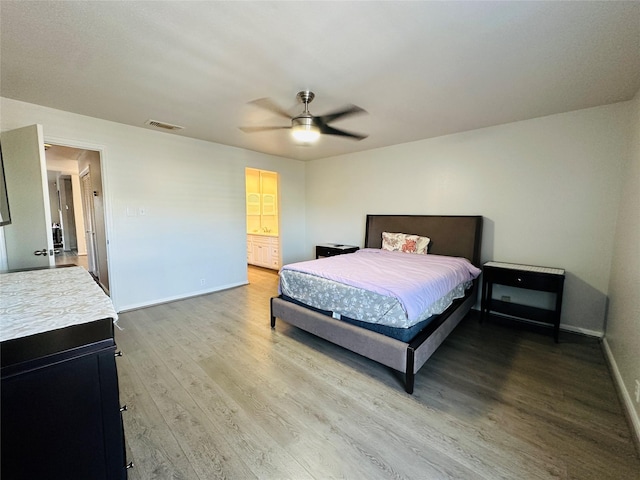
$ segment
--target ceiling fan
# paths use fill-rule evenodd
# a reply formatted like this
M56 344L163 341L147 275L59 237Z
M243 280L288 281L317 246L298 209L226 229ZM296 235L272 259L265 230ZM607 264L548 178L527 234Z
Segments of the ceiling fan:
M341 136L356 140L361 140L368 137L368 135L350 132L332 127L329 123L344 117L357 114L366 113L365 110L354 105L349 105L330 113L320 116L314 116L309 112L308 105L315 98L315 94L310 91L299 91L296 97L298 101L304 104L304 111L299 115L292 117L283 109L267 98L263 98L255 100L249 103L270 111L290 120L291 126L272 126L238 127L246 133L252 133L273 130L290 129L295 139L304 144L308 144L318 139L321 134Z

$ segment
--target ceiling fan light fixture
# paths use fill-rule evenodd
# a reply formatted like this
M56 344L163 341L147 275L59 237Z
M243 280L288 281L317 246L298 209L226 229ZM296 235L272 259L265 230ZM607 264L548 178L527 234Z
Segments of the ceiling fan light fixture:
M347 131L332 127L330 123L339 119L356 114L367 113L363 109L354 105L348 105L325 115L313 116L309 111L308 105L315 97L313 92L305 90L297 93L297 100L304 104L304 112L294 117L290 116L288 112L267 98L260 98L249 103L270 111L291 121L291 126L268 126L238 127L246 133L286 129L290 130L295 142L301 145L310 145L317 141L321 135L331 135L358 140L365 139L367 135Z
M303 115L296 117L292 119L292 128L291 126L292 135L297 142L304 143L312 143L318 140L320 136L320 129L315 125L311 116L307 116L303 114Z

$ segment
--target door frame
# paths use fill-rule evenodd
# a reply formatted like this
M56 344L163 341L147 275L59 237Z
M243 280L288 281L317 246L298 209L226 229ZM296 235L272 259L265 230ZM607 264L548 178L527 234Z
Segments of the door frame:
M45 130L44 135L45 143L85 150L95 151L99 153L104 213L104 227L105 231L107 256L106 260L109 278L109 295L113 304L117 306L117 283L115 280L112 257L111 238L111 234L113 231L113 226L112 203L110 194L108 168L107 165L107 149L105 145L98 144L61 137L47 135Z

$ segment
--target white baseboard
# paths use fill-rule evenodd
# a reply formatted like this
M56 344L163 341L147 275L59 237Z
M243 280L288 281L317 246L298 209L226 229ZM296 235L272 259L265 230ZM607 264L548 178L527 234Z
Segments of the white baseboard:
M565 331L598 338L604 338L604 332L600 331L592 330L574 326L564 324L560 324L559 329L561 331ZM549 326L549 323L543 323L530 320L524 319L517 317L510 317L517 321L533 324ZM476 311L480 314L481 312L480 306L476 303L472 309ZM499 316L505 317L509 317L509 315L502 314Z
M565 331L582 334L583 335L600 338L604 338L604 334L602 331L598 331L567 325L560 324L560 330Z
M632 428L632 434L635 434L635 440L637 449L640 451L640 418L633 404L633 401L630 393L627 389L619 370L612 352L605 337L602 342L604 348L605 356L610 368L613 373L614 379L617 389L621 396L623 401L623 406L630 421Z
M154 300L150 302L142 302L142 303L126 305L118 309L118 313L121 313L162 304L208 294L246 285L249 283L247 282L239 282L237 283L225 285L210 289L196 291L189 294L163 298Z

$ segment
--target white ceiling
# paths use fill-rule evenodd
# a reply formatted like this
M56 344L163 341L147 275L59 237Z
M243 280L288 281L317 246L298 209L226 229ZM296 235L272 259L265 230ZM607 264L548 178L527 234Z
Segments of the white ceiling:
M302 160L314 159L375 148L631 99L640 88L640 2L481 2L306 2L62 1L27 2L1 0L0 5L0 92L1 96L145 128L148 118L186 127L176 134ZM295 114L303 110L294 98L298 90L314 90L316 97L309 110L318 116L347 104L356 104L369 112L333 123L337 128L370 134L362 142L327 135L311 148L295 145L286 130L245 134L237 126L286 125L288 121L247 103L266 96Z

